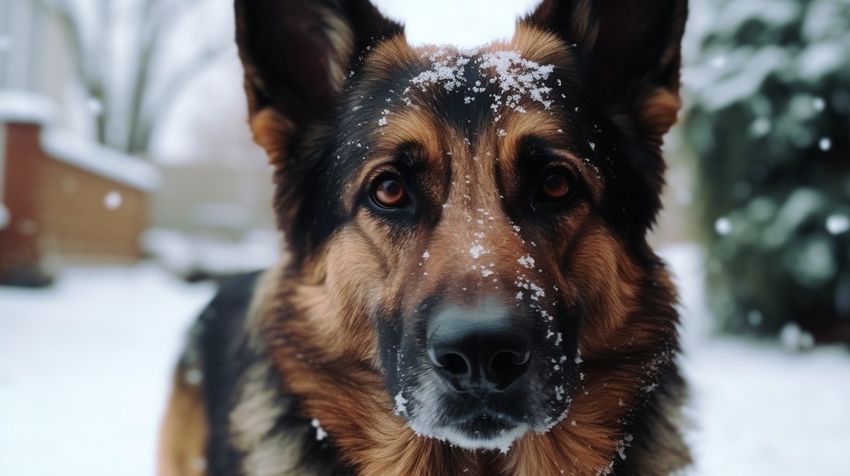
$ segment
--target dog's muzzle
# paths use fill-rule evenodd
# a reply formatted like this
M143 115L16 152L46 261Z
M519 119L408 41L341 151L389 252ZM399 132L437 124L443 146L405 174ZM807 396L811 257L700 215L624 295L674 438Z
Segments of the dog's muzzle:
M561 337L568 333L534 308L502 299L489 297L472 306L443 301L433 306L420 307L416 315L421 321L410 320L412 332L386 326L384 333L384 366L388 377L388 387L394 400L396 413L406 418L409 425L420 436L440 439L467 449L491 449L504 450L528 431L545 432L565 417L569 404L570 382L573 374L574 342ZM394 345L393 336L401 337L400 345Z

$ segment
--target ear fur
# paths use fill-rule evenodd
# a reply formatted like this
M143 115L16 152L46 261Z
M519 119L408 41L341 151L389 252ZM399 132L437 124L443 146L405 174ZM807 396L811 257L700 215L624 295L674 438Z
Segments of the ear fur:
M257 143L264 147L272 164L281 165L303 138L306 130L326 116L332 109L343 86L346 75L366 48L386 38L402 33L402 26L387 19L367 0L236 0L236 40L245 73L245 88L248 100L250 125Z
M679 92L681 57L681 42L687 16L687 0L544 0L524 21L540 28L553 32L569 43L575 43L585 59L592 78L594 93L605 100L613 110L626 112L639 124L645 138L657 145L661 145L661 138L675 122L680 107Z

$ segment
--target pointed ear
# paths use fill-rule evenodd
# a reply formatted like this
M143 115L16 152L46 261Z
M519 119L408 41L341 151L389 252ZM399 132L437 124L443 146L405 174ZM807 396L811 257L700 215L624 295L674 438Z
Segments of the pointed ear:
M271 161L278 164L296 147L309 126L327 116L334 106L348 72L367 47L402 32L402 26L387 19L367 0L236 0L236 39L245 73L245 86L249 108L249 120L256 142L265 149Z
M680 105L679 90L681 59L681 42L687 15L687 0L544 0L537 9L525 19L526 22L557 34L569 44L575 43L584 56L592 78L591 84L597 94L618 110L623 110L635 118L649 140L661 144L661 138L675 122Z

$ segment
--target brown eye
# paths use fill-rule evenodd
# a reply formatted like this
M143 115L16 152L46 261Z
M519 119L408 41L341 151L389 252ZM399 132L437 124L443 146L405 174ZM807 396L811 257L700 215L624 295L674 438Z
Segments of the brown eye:
M386 174L379 177L373 184L372 199L380 206L386 208L399 208L405 206L408 201L408 197L407 192L401 178L393 174Z
M571 188L571 182L570 178L566 172L559 170L546 172L541 185L543 198L550 201L556 201L565 199L570 194Z

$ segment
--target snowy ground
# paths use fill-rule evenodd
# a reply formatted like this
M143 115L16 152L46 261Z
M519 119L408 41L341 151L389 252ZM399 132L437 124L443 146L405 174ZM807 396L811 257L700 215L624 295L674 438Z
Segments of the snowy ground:
M172 365L186 325L212 294L212 287L204 285L188 286L176 281L153 267L142 266L129 269L98 268L68 271L53 290L16 290L0 287L0 475L19 476L88 475L152 475L154 471L155 435Z
M712 476L784 476L848 474L847 451L850 446L850 353L845 348L821 348L803 353L787 350L778 344L712 336L710 318L705 310L702 293L699 249L691 245L666 248L662 254L675 271L683 303L684 328L682 337L685 351L681 362L691 388L692 400L688 411L694 424L689 436L697 463L692 474Z
M212 293L211 286L181 284L150 265L131 268L70 269L54 289L43 291L0 289L0 474L17 476L42 475L153 475L156 430L167 386L168 374L186 326ZM689 319L683 335L687 353L682 362L693 387L694 401L690 412L699 427L689 434L699 462L693 474L717 476L764 475L846 474L845 452L850 446L850 354L840 349L820 349L802 354L785 351L780 346L711 337L702 311L697 250L691 246L665 249L680 281Z

